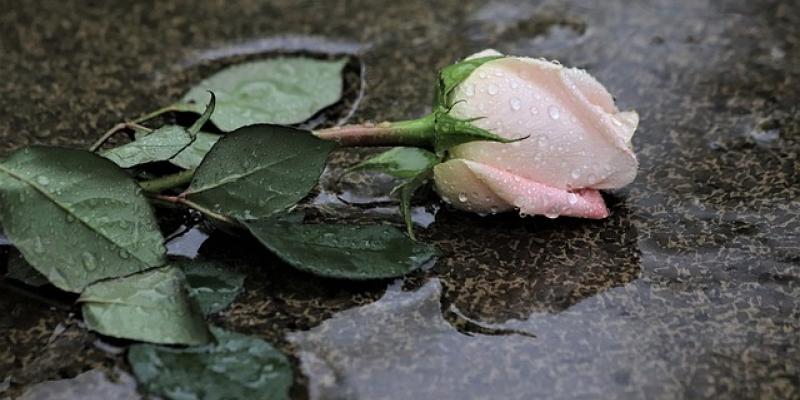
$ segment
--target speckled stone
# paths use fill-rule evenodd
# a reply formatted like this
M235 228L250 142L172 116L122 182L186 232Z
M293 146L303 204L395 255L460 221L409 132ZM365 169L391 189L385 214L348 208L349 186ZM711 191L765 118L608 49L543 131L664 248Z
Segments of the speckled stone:
M491 382L518 383L510 398L709 398L800 399L800 5L797 1L700 0L600 1L296 1L24 1L0 0L0 155L33 143L83 147L116 122L168 104L203 76L227 64L275 53L311 52L357 54L365 67L366 92L352 121L396 119L419 116L430 109L435 69L488 46L507 53L550 58L586 69L607 86L622 109L636 108L642 121L633 142L642 164L639 176L629 188L606 194L612 216L602 221L495 216L483 218L443 208L420 236L439 245L446 254L433 269L413 274L394 296L413 305L386 309L395 316L373 314L388 282L350 283L318 279L292 271L252 242L216 233L199 249L202 257L222 258L248 274L246 291L230 309L213 318L218 325L267 338L292 356L298 377L292 397L309 398L309 388L327 387L326 376L303 375L297 348L286 337L312 330L319 355L334 350L338 389L357 398L400 398L402 387L413 387L422 398L460 393L491 396ZM11 376L11 396L40 381L73 377L89 369L124 367L123 358L81 327L71 298L55 296L56 307L38 303L4 290L0 295L0 382ZM398 221L394 204L361 204L381 194L365 190L356 176L336 185L335 173L364 153L340 153L333 160L319 196L307 205L314 218L346 220L380 217ZM429 321L439 342L448 345L428 359L415 335L431 334L420 321ZM350 76L345 102L322 118L331 124L357 99L359 80ZM355 332L345 327L370 315L375 325L353 337L361 346L333 348ZM436 277L444 323L429 299L412 288L429 288ZM499 378L474 379L459 362L466 359ZM435 214L435 195L421 195L420 222ZM371 372L390 373L398 368L392 385L369 386ZM471 340L481 345L475 357L458 353L472 348ZM392 328L408 336L392 335L386 343L380 333ZM347 391L361 386L370 397ZM381 370L358 369L362 365L381 365ZM374 352L388 342L394 349ZM60 323L65 332L53 336Z

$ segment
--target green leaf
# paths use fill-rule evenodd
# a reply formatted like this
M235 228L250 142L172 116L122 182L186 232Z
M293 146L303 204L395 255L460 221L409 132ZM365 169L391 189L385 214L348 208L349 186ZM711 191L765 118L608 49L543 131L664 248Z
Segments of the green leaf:
M131 142L117 147L106 150L99 154L112 161L119 166L123 168L128 168L147 163L164 161L168 160L183 150L192 143L192 135L183 127L175 125L169 125L158 128L149 134Z
M140 136L134 141L102 152L101 155L123 168L129 168L142 164L169 160L191 147L200 129L208 120L214 111L215 105L215 98L212 93L203 113L189 129L175 125L167 125L159 128L144 136Z
M18 248L28 262L56 286L66 291L79 292L87 285L101 279L126 275L165 263L165 250L162 237L149 204L134 181L113 163L91 152L64 148L31 147L17 151L0 163L0 220L10 241Z
M435 112L434 143L434 149L437 155L443 155L450 148L462 144L475 141L489 141L503 143L511 143L527 139L528 136L516 139L507 139L472 124L475 119L469 120L458 119L449 115L444 111L440 110Z
M439 86L436 95L435 106L448 108L453 104L449 96L453 90L479 67L487 62L505 57L498 54L498 56L489 56L466 60L453 64L441 70L439 74Z
M194 106L196 112L200 113L200 104L206 104L209 95L207 91L213 91L217 97L217 108L211 119L216 126L223 131L229 132L248 125L269 123L274 124L293 124L305 121L322 109L338 101L341 96L343 81L341 73L347 60L326 61L302 57L291 57L252 62L235 65L221 71L201 82L187 93L180 101L188 106Z
M293 374L291 365L285 356L268 343L258 338L227 331L212 326L211 330L216 340L216 344L182 349L145 344L139 344L131 346L127 356L135 377L149 393L169 399L191 399L220 400L237 399L280 400L289 398L289 390L293 381Z
M206 261L184 261L175 263L184 271L189 288L189 294L199 305L204 314L208 315L221 311L229 306L235 299L242 289L245 277L244 275L224 268L214 262Z
M169 159L169 162L179 167L186 169L193 169L198 167L206 155L221 137L221 135L199 131L195 139L191 144Z
M167 266L120 278L98 282L86 288L78 300L82 305L83 316L87 326L91 329L107 336L165 344L177 344L194 345L208 343L211 339L202 313L197 305L187 292L186 280L182 271L175 267Z
M242 128L225 136L217 142L198 168L190 185L185 194L188 199L216 213L242 220L249 220L267 217L286 210L305 197L315 186L323 170L327 157L336 144L316 138L310 132L292 128L272 125L255 125Z
M349 171L353 171L364 170L385 173L399 178L408 179L415 177L422 172L431 168L439 162L439 158L431 152L420 148L412 147L395 147L374 157L368 159L349 169Z
M250 232L265 246L290 265L298 269L317 275L326 277L358 280L392 278L402 276L422 266L435 258L437 251L433 246L414 242L396 228L384 225L300 224L289 224L271 220L262 220L244 223Z

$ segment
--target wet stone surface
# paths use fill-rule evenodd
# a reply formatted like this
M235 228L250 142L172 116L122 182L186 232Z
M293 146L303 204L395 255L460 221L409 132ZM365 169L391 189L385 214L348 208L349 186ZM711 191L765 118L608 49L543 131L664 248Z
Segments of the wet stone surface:
M254 243L215 232L200 246L198 257L222 259L248 275L245 291L229 309L213 317L213 322L228 329L263 337L291 355L297 376L293 397L404 398L620 398L800 398L800 3L789 1L528 1L355 1L338 4L309 1L119 2L92 5L71 1L0 2L0 51L0 155L33 143L84 147L115 122L160 107L179 97L191 83L226 64L276 53L358 54L365 67L366 94L351 121L395 119L418 116L430 109L434 70L486 46L508 53L559 59L563 64L584 67L608 87L622 109L636 108L642 120L634 142L642 167L635 183L606 196L612 216L600 221L503 215L484 218L438 207L434 195L419 196L419 217L421 238L434 242L447 254L430 270L418 272L387 291L388 282L350 283L320 279L294 272ZM118 344L84 330L69 297L38 289L55 303L38 303L4 289L0 295L0 397L17 396L42 381L73 378L86 371L127 369ZM306 205L313 218L344 221L387 216L397 222L396 206L354 176L337 183L334 174L366 153L337 153L320 193ZM347 100L319 120L333 124L357 98L358 77L349 77ZM195 254L190 243L181 243L182 253ZM378 187L391 187L390 180L374 178Z

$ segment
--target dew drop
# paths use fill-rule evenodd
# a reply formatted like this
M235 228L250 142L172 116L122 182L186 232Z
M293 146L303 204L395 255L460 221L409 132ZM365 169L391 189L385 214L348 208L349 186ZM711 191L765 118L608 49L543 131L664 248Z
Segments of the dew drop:
M515 81L512 81L510 86L511 86L512 89L518 89L519 87L519 83Z
M37 177L37 183L39 183L41 185L48 185L50 181L48 180L50 179L43 175L41 175Z
M467 201L467 194L462 192L458 194L458 200L463 203Z
M518 98L515 97L510 100L510 105L512 110L516 111L520 109L521 107L521 100Z
M556 120L558 120L560 116L560 111L557 106L551 105L548 108L548 113L551 119Z
M465 89L465 94L469 97L470 97L474 96L475 92L475 86L472 84L468 85L467 85Z
M92 254L88 252L84 252L82 255L83 263L84 266L87 270L92 271L96 269L97 267L97 263L95 258Z
M488 76L487 75L484 71L480 71L479 73L479 77L482 79L484 79Z
M530 108L529 112L533 115L538 115L539 113L538 109L534 106Z
M573 179L578 179L580 176L580 171L576 169L577 170L573 170L570 175Z
M494 84L490 84L487 90L489 95L495 95L499 92L499 88L495 85Z
M544 216L550 219L554 219L558 217L559 216L558 213L547 212L549 213L545 213Z
M571 205L575 205L578 201L578 197L576 194L572 193L570 193L568 197L568 203Z

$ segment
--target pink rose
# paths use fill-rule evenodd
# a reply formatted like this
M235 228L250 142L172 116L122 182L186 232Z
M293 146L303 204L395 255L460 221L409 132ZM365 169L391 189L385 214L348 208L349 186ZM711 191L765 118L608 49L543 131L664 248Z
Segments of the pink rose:
M486 50L440 71L435 111L419 119L377 124L351 125L314 132L320 137L346 145L397 145L404 146L376 157L360 167L406 176L417 176L408 182L402 205L407 205L410 195L432 172L436 188L443 199L459 209L485 214L517 209L521 215L539 214L554 218L560 215L589 218L605 218L609 213L598 190L620 188L633 181L639 165L631 147L631 139L638 124L638 114L634 111L619 112L611 96L601 84L586 72L541 59L504 56L493 50ZM418 148L432 148L435 153Z
M540 59L517 57L503 57L483 63L452 91L453 107L449 115L461 119L483 118L471 122L476 126L510 140L528 136L525 140L507 144L481 141L462 144L449 149L449 159L434 167L434 179L437 190L443 198L457 208L480 213L493 213L518 209L521 215L541 214L553 218L560 215L590 218L604 218L609 214L598 189L620 188L632 182L636 176L638 163L631 147L631 138L638 124L638 114L634 111L619 112L606 89L587 72ZM499 55L495 50L486 50L467 59Z

